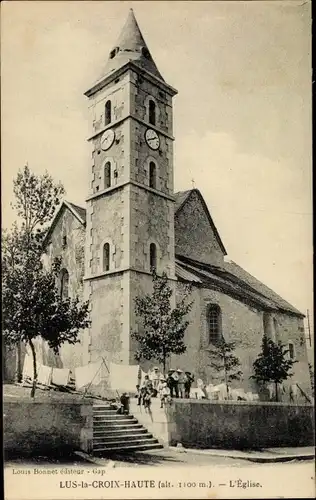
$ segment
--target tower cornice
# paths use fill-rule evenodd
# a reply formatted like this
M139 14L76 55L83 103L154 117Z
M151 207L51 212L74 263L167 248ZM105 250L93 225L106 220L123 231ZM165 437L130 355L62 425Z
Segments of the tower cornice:
M85 96L90 97L97 93L114 80L118 78L128 70L132 70L134 71L162 90L169 94L171 97L175 96L178 92L175 88L165 82L161 80L151 73L145 69L139 66L134 61L129 61L121 67L109 74L105 76L98 81L89 89L84 93Z

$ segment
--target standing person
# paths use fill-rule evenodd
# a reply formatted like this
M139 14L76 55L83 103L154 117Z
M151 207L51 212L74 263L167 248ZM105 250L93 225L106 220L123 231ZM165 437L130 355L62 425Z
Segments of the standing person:
M151 370L150 378L152 382L153 386L153 388L156 392L158 389L159 380L161 375L161 374L158 367L154 367L152 371Z
M161 403L160 408L163 408L168 400L170 400L171 396L170 395L170 390L166 382L162 382L160 390L160 399Z
M168 371L167 380L167 386L169 387L170 391L171 397L175 397L174 396L175 385L174 380L172 376L174 372L173 368Z
M189 398L190 396L191 386L194 380L194 376L188 371L186 371L185 374L186 377L184 385L185 391L185 398Z
M179 375L178 371L173 370L173 372L171 376L173 379L173 385L175 393L175 397L178 398L179 396Z
M153 387L152 382L149 377L150 376L146 375L145 376L143 384L143 388L144 387L149 391L151 392Z
M179 397L182 398L186 397L185 396L185 384L186 376L184 372L180 369L178 367L177 371L179 379L178 382Z
M136 391L137 391L135 396L137 399L137 405L140 406L141 404L142 395L140 387L140 385L136 385Z
M150 413L151 411L151 393L147 388L146 391L144 393L143 400L143 404L146 412Z

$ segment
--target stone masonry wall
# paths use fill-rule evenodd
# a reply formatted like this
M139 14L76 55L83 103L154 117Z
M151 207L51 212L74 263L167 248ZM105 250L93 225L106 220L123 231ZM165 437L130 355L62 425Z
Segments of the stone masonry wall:
M72 213L68 208L65 208L56 224L51 236L50 242L47 248L46 258L49 265L56 257L61 257L62 261L62 268L65 268L69 274L69 296L74 299L77 295L82 301L83 297L84 256L85 232L85 228L82 224ZM82 364L83 331L79 337L80 343L72 345L66 343L61 347L59 355L59 362L56 359L54 363L71 369ZM65 246L63 244L63 237L66 236L67 242ZM50 355L53 359L53 354Z
M261 350L261 345L263 333L263 312L255 309L220 292L208 289L200 289L194 286L191 297L194 302L193 307L188 317L190 323L185 334L185 342L187 346L187 352L181 356L173 358L172 362L174 366L183 369L188 369L194 373L196 378L201 377L205 382L215 384L219 382L214 377L214 372L210 365L211 360L210 351L212 347L208 340L208 332L207 311L209 304L218 304L222 312L222 332L226 341L236 343L235 355L240 359L243 375L242 380L233 384L246 390L256 392L258 391L257 384L249 378L253 373L253 363ZM289 315L276 315L279 326L277 338L287 345L290 339L294 343L297 362L294 366L294 376L284 383L286 392L290 384L297 382L306 393L310 395L310 382L307 362L305 342L303 338L304 334L301 329L302 320ZM177 283L177 301L181 297L183 284ZM304 398L299 395L299 400L303 402Z

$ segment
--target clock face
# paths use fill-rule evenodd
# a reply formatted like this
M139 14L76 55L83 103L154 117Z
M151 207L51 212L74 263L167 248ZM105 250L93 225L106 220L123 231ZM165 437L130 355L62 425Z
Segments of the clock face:
M158 150L160 143L159 137L157 133L157 132L152 129L147 129L145 134L145 138L146 142L151 149L154 150Z
M108 150L112 145L114 141L115 137L115 133L113 129L107 129L103 134L101 138L101 149L104 151Z

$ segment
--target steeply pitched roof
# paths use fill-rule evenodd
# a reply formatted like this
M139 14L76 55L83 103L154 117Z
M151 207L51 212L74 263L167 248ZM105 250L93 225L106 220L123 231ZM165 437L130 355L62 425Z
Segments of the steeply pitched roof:
M176 256L176 271L178 278L182 279L186 281L191 281L189 274L192 274L201 280L203 288L204 287L218 290L246 303L259 306L265 310L272 310L289 313L297 316L304 317L302 313L270 289L239 266L233 262L224 262L224 266L212 266L207 264L203 264L188 258L181 256ZM190 273L185 277L184 272ZM177 270L181 268L180 274Z
M72 203L68 202L64 200L59 207L57 211L54 216L49 228L46 234L43 243L44 248L45 246L49 240L49 238L55 227L57 222L59 219L61 215L66 208L71 211L71 212L78 220L81 224L85 225L86 221L86 210L83 208Z
M193 194L197 194L203 206L211 227L213 231L219 245L224 255L228 255L226 250L212 218L206 203L201 193L198 189L185 190L187 191L178 192L174 194L175 200L175 216L189 200Z
M77 216L77 218L81 219L85 224L86 222L86 209L84 208L69 202L66 202L68 206L70 206L76 214Z
M108 60L97 82L122 67L130 61L144 69L164 82L164 80L157 67L150 53L139 27L132 9L130 9L127 19L118 39L112 50L110 52Z

